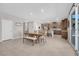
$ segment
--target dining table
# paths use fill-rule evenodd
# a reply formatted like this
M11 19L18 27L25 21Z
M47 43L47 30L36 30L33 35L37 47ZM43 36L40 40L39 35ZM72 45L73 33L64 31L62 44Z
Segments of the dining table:
M30 36L35 37L33 36L39 37L43 35L42 33L34 33L26 32L23 34Z
M33 38L36 37L38 39L36 41L39 42L39 38L44 34L42 33L35 33L37 32L32 33L28 32L24 32L24 36L33 37ZM34 41L36 40L32 40ZM36 42L34 42L34 43L35 43Z

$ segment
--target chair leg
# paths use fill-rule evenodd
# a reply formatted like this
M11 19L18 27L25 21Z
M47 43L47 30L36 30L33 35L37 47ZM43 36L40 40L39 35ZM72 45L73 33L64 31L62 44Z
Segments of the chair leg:
M38 39L40 38L37 38L37 42L38 44L40 40Z
M35 43L35 40L33 40L33 45L32 43L33 47Z
M23 39L23 44L24 42L24 37Z
M41 39L41 43L43 40L44 39Z
M38 43L38 40L36 40L36 43Z

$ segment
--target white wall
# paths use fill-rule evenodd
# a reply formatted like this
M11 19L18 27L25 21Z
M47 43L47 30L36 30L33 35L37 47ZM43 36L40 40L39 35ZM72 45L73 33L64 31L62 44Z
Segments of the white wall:
M2 34L1 26L2 28L1 23L1 17L0 20L0 42L1 40L1 32Z
M37 22L34 22L34 30L37 30L38 32L40 25L41 27L41 24Z
M23 23L19 22L15 22L14 27L15 27L14 31L14 35L15 39L19 39L23 38Z
M13 38L13 21L11 20L2 19L1 21L2 27L2 40L14 39Z
M3 13L4 12L0 13L0 17L1 19L0 19L0 33L1 35L0 36L1 36L0 38L4 40L10 39L9 38L12 39L22 38L22 35L23 35L23 30L22 30L23 28L22 28L22 24L21 24L21 26L16 26L16 22L18 22L18 23L23 23L23 21L27 21L25 19L19 18L15 16L13 16L5 13ZM9 32L9 34L7 34L7 32ZM13 36L13 38L10 38L11 37ZM12 22L12 24L10 22ZM7 28L10 27L10 28ZM7 36L7 37L4 37ZM2 24L4 24L2 25ZM7 26L5 27L5 26ZM6 31L4 32L4 31ZM3 32L1 33L1 32ZM11 36L9 37L9 36ZM6 39L6 38L8 38ZM8 22L9 22L9 23ZM2 27L3 26L3 27ZM5 29L6 28L6 29ZM8 29L9 29L9 30ZM2 30L2 31L1 30ZM8 31L7 30L8 30ZM12 30L12 31L11 31ZM9 31L10 31L10 32ZM6 33L5 33L6 32ZM6 34L7 34L7 35ZM3 37L2 36L3 36ZM2 38L1 38L2 37Z
M29 29L29 33L30 32L38 31L39 30L39 26L41 26L41 24L37 22L33 21L26 22L27 26L26 24L25 29L28 28ZM25 30L25 31L26 31L27 30Z

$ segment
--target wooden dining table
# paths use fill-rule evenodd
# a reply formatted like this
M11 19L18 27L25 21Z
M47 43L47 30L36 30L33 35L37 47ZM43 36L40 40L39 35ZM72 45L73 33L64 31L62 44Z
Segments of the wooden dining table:
M30 33L26 32L24 33L25 35L34 36L39 37L43 35L42 33Z
M28 35L30 37L36 37L38 42L39 42L39 37L43 35L42 33L31 33L25 32L24 35L27 36Z

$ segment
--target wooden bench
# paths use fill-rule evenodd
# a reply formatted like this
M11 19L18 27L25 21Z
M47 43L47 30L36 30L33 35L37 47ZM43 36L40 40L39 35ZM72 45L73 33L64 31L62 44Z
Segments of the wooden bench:
M34 42L38 39L36 37L32 37L28 36L23 38L23 42L24 44L24 39L32 40L33 41L33 45L36 43Z

